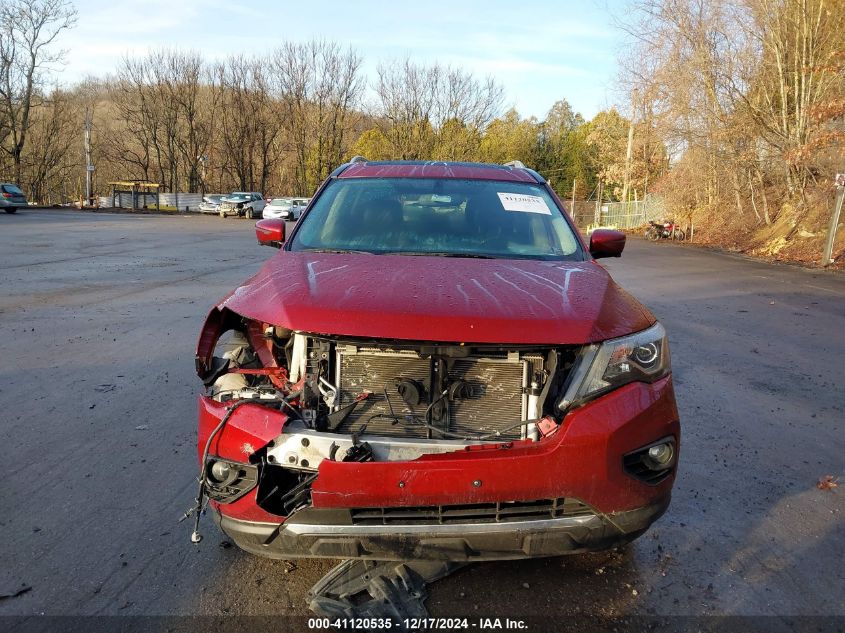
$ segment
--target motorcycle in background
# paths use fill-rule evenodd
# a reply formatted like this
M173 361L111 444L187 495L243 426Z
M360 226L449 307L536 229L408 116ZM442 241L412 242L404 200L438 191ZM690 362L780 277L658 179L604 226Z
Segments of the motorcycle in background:
M657 241L661 239L671 239L680 241L684 240L686 236L684 231L673 221L665 221L661 222L649 221L649 226L645 229L644 237L650 241Z

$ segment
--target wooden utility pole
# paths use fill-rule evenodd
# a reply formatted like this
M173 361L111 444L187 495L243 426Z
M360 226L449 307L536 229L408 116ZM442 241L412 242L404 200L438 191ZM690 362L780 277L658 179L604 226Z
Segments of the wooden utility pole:
M835 237L843 204L843 200L845 200L845 174L837 174L835 182L836 184L836 195L834 204L834 208L823 253L822 262L823 267L833 263L832 256Z
M602 182L600 179L598 185L597 197L594 215L594 223L597 227L600 223L601 214L602 194Z
M92 197L93 197L92 186L92 177L94 169L91 158L91 140L92 120L91 111L86 108L84 126L84 142L86 178L86 186L85 199L82 206L93 206Z

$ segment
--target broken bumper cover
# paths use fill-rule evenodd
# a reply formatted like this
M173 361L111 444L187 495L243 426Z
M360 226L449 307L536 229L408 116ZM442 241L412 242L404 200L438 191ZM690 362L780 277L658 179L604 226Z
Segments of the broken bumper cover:
M445 525L430 524L350 525L348 514L341 511L310 509L298 512L282 524L245 521L214 513L215 519L222 531L241 548L253 554L277 559L298 558L357 558L379 560L429 559L459 561L480 561L543 557L605 549L624 544L637 537L665 512L670 500L668 495L652 505L608 515L596 513L573 517L493 523L452 523Z

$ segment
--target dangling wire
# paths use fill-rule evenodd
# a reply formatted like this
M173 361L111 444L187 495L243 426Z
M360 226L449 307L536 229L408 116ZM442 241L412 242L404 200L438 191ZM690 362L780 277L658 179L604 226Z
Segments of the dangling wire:
M206 441L203 452L198 480L198 487L195 505L184 514L181 520L187 519L191 514L195 515L194 529L191 535L191 541L198 544L202 539L199 529L200 518L203 511L207 483L206 478L206 467L208 456L213 439L220 433L236 409L245 404L250 403L257 403L257 400L245 399L237 401L229 408L224 416L218 424L212 431Z

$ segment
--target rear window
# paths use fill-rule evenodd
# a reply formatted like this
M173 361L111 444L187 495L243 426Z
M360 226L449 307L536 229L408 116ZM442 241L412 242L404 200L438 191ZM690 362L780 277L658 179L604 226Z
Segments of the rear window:
M14 185L8 184L6 185L2 185L2 191L6 193L21 195L23 195L23 191Z
M429 255L529 259L583 259L579 243L557 204L544 187L537 184L495 181L444 179L388 178L335 179L314 203L290 242L290 250L364 251L377 254Z

